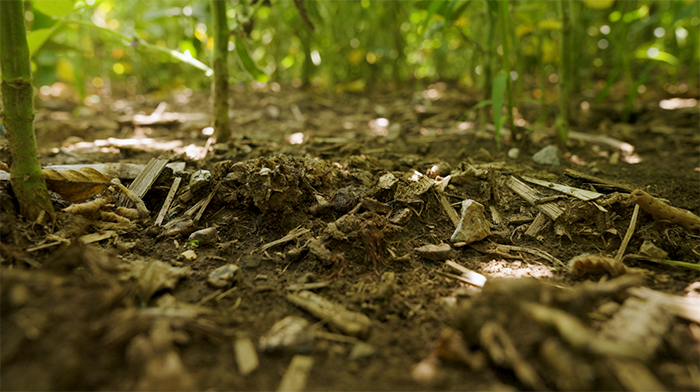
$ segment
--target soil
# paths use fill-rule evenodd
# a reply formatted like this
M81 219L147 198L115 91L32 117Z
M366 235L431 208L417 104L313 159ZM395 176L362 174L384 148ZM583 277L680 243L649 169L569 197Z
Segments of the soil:
M660 109L659 100L675 98L663 92L649 93L627 123L615 102L578 111L572 129L629 143L633 149L573 137L559 144L554 130L537 124L539 107L528 108L516 118L530 142L518 145L506 131L497 147L494 128L470 109L480 98L477 93L438 82L418 90L380 89L357 94L319 94L272 84L238 89L232 93L233 140L211 146L201 130L210 123L208 97L189 90L135 97L116 91L78 106L70 91L57 88L53 96L39 96L36 129L42 165L145 162L158 157L187 164L183 173L166 167L143 198L151 218L117 223L65 212L39 223L22 220L8 182L0 180L2 291L2 389L7 390L252 390L295 389L294 384L280 384L294 357L313 359L303 390L414 390L649 389L697 390L700 380L700 321L654 302L639 300L632 289L647 288L693 302L700 297L700 271L629 256L615 262L635 208L626 195L638 188L694 214L700 214L698 104L676 110ZM646 240L668 253L662 258L700 265L698 234L640 210L625 255L636 255ZM489 235L469 244L461 243L425 253L419 247L449 243L456 226L448 212L458 217L464 199L481 203ZM533 205L512 190L512 180L529 177L601 193L596 205L529 182L539 197L554 197ZM300 285L338 306L323 316L294 303ZM247 374L233 347L249 338L257 348L259 366ZM531 156L547 145L558 145L559 165L540 165ZM153 223L177 177L182 184L161 226ZM527 232L546 204L563 212L555 222L543 215L544 227L536 233ZM271 344L272 326L289 316L296 327ZM219 287L209 282L212 271L229 263L235 266ZM368 324L354 330L333 318L344 311ZM190 180L196 170L209 170L212 178L198 190ZM216 235L189 241L192 231L215 227ZM185 211L208 199L199 219ZM88 245L82 236L93 233L108 234ZM571 170L602 179L603 183L572 176ZM52 194L57 212L71 204ZM464 274L448 266L448 260L474 272ZM162 101L168 104L161 116L150 116ZM641 340L654 347L635 351ZM575 264L568 261L581 254L590 254ZM450 182L441 191L432 184ZM10 160L5 146L0 160Z

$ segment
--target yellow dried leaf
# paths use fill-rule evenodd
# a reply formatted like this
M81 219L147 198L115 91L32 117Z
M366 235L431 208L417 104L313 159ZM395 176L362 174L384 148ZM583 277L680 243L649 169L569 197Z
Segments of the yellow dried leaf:
M90 167L85 167L78 170L67 170L59 172L55 170L46 168L41 170L49 189L61 195L64 199L73 203L79 203L101 192L110 185L110 178L106 175Z

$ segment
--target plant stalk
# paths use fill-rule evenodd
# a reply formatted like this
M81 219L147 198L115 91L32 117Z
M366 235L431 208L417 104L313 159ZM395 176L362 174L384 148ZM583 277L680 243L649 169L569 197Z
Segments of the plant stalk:
M508 5L507 0L499 0L499 9L501 18L502 36L503 58L503 63L506 76L507 116L509 127L516 142L522 142L522 134L514 127L513 112L514 103L513 96L513 86L511 74L510 52L508 38L509 38L508 29L509 24L508 11Z
M21 213L27 220L36 221L45 213L52 214L53 210L37 155L36 137L34 131L33 123L35 116L29 49L27 44L23 2L19 0L2 0L0 4L0 67L2 71L2 86L3 120L7 133L12 160L10 171L11 186L19 203Z
M571 29L568 11L568 0L558 0L557 4L562 23L560 42L559 86L559 113L556 120L559 139L563 144L568 138L569 99L571 78L570 72L570 42L569 38Z
M229 29L227 24L226 5L225 0L211 0L213 34L214 42L212 68L214 72L213 77L213 98L214 102L213 111L215 135L217 142L224 143L228 141L231 135L230 124L228 115L229 105L229 95L228 72L227 60L228 56Z

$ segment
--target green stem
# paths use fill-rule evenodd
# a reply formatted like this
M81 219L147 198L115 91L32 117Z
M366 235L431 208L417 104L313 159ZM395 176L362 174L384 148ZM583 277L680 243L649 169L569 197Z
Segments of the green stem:
M510 54L508 38L509 37L508 30L509 23L508 12L508 5L507 0L499 0L499 6L501 17L502 36L503 58L504 68L506 75L506 84L507 106L508 115L507 116L509 127L512 133L516 142L522 141L522 136L520 131L516 129L514 125L513 114L514 101L513 96L513 90L511 72Z
M224 143L228 141L231 135L228 113L229 107L229 98L228 69L227 65L229 30L227 22L226 7L226 2L223 0L211 0L212 21L214 42L212 67L214 71L213 84L213 94L214 106L213 110L215 134L217 142Z
M34 107L29 50L27 43L23 3L21 0L2 0L0 4L0 67L2 71L2 87L3 119L7 134L12 160L10 171L10 179L13 190L20 206L20 212L26 219L34 221L41 217L43 213L53 214L52 207L37 155L36 139L33 124L35 114Z
M557 117L557 127L560 140L563 144L568 138L569 99L570 85L569 64L570 56L569 35L570 25L567 0L560 0L557 2L562 24L560 43L559 90L559 113Z

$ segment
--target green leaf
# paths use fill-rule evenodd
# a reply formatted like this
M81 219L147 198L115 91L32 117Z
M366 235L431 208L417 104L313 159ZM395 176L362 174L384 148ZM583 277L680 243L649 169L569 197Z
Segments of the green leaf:
M485 106L491 105L492 104L492 100L488 99L490 100L485 100L481 101L475 105L470 108L469 111L473 111Z
M237 55L240 62L244 70L248 72L256 81L262 82L266 82L268 79L268 75L258 68L255 64L243 42L240 36L235 36L235 46Z
M47 28L43 29L39 29L33 31L27 35L27 42L28 44L30 57L32 57L43 45L50 37L54 32L54 28Z
M421 31L425 34L427 31L427 27L431 18L443 5L446 1L447 0L432 0L429 5L428 8L428 13L425 20L424 20Z
M35 0L33 3L33 7L43 13L49 16L59 19L69 14L73 11L76 0Z
M494 78L492 87L493 115L497 145L500 146L500 131L506 117L502 115L502 111L504 98L504 94L506 89L506 74L502 71Z

